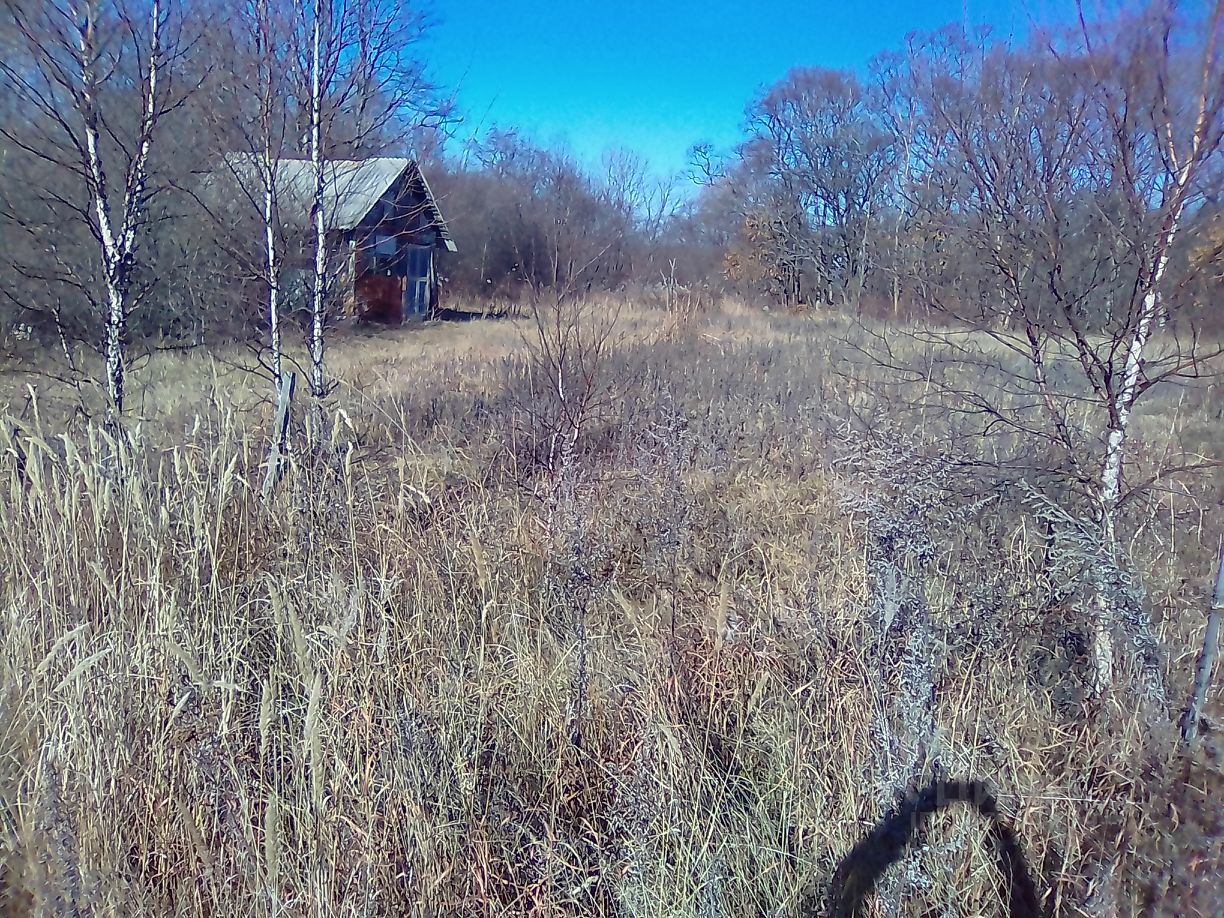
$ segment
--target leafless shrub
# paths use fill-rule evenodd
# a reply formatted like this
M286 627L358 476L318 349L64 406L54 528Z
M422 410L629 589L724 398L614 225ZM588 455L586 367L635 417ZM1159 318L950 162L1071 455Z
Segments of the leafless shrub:
M609 354L617 342L617 308L608 309L591 301L564 296L555 296L532 303L533 322L525 361L518 366L516 435L523 441L523 456L528 473L537 468L554 479L575 460L582 438L607 417L612 405L617 380L608 373Z
M1137 681L1140 695L1160 711L1167 707L1162 647L1146 608L1146 595L1118 556L1118 546L1097 526L1066 511L1029 486L1026 490L1026 500L1037 519L1047 526L1049 538L1046 554L1046 572L1058 591L1058 601L1078 603L1083 610L1104 601L1106 613L1105 625L1131 653L1136 665L1133 675ZM1085 612L1082 617L1089 622L1094 616Z
M935 495L946 482L947 462L922 458L903 438L891 441L871 434L849 444L849 456L839 457L838 464L863 483L842 498L847 509L865 518L869 548L866 616L870 624L875 712L870 731L873 765L871 779L880 811L887 809L940 760L935 719L935 686L944 662L944 648L934 632L924 584L924 571L933 561L937 548L927 528L938 504ZM917 853L912 851L880 884L878 891L886 911L897 912L915 889L930 889L934 882L920 865Z

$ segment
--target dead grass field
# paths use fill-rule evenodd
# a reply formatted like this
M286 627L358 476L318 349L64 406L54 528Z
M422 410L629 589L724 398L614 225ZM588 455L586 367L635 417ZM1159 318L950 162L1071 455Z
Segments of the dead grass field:
M627 311L603 373L610 405L583 433L574 462L552 478L535 470L522 320L441 325L342 339L331 352L339 385L316 453L301 452L269 506L258 499L269 416L261 388L223 356L160 355L138 374L138 444L118 457L103 431L70 419L60 394L42 389L32 406L18 376L2 384L25 434L0 438L0 911L15 915L787 916L820 899L836 861L880 814L899 761L879 740L905 713L897 659L930 665L938 758L951 774L984 778L1000 791L1055 915L1220 914L1224 835L1219 733L1186 754L1168 716L1126 694L1091 712L1075 689L1082 662L1067 644L1041 563L1043 539L1006 492L961 502L959 471L924 457L953 441L941 418L891 411L846 322L727 308L681 324L647 311ZM1220 516L1220 481L1200 475L1138 507L1133 555L1165 646L1173 717L1188 694ZM983 825L957 811L940 817L912 868L905 913L967 916L1001 914ZM885 529L906 546L900 564L930 613L929 645L897 648L874 620L872 544ZM1211 389L1178 392L1138 421L1138 450L1220 454Z

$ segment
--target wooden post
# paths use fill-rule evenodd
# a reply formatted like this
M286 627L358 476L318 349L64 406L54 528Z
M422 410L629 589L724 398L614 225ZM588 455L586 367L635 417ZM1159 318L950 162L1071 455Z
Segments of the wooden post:
M16 476L21 485L25 485L27 481L27 456L21 444L20 439L24 432L17 423L12 423L9 435L10 449L14 457Z
M290 408L296 384L296 372L292 372L282 377L278 397L277 409L273 428L273 439L267 462L267 469L261 497L266 501L269 499L276 484L280 480L286 449L290 416Z
M1222 547L1217 562L1217 571L1208 618L1208 623L1203 647L1199 656L1193 695L1182 722L1182 738L1187 743L1192 742L1196 736L1199 718L1205 701L1214 662L1217 654L1221 615L1224 611L1224 547Z

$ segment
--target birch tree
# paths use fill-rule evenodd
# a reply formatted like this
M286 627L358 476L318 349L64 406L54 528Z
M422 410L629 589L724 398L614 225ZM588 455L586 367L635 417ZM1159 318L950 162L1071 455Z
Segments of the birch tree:
M171 0L152 0L148 3L89 0L29 4L6 0L5 9L12 18L19 54L0 61L0 80L31 120L20 126L8 121L2 129L12 147L48 166L45 199L59 212L81 222L95 245L97 269L88 276L77 275L75 287L101 317L101 341L108 422L115 423L124 410L126 393L126 344L128 320L140 297L134 290L140 241L148 226L150 201L156 190L150 182L150 159L167 114L176 107L172 92L173 68L181 50L172 29Z
M1115 183L1123 187L1132 235L1127 241L1140 266L1123 334L1114 337L1123 354L1118 384L1104 387L1108 420L1104 455L1100 475L1100 516L1109 545L1116 544L1117 511L1123 496L1123 471L1131 419L1140 396L1162 380L1197 371L1204 356L1193 338L1189 349L1175 346L1171 357L1151 355L1154 331L1168 312L1163 292L1171 254L1189 207L1204 190L1198 179L1218 157L1224 128L1224 68L1220 63L1224 2L1216 0L1205 18L1199 43L1175 33L1177 6L1172 0L1162 7L1155 7L1133 47L1137 60L1130 64L1154 69L1154 92L1148 81L1124 70L1128 78L1113 84L1096 62L1110 63L1111 47L1121 35L1095 35L1081 15L1084 48L1102 87L1104 119L1114 155L1108 164ZM1099 614L1094 660L1099 684L1112 684L1114 667L1110 597L1098 595ZM1151 111L1147 125L1131 113ZM1175 47L1182 51L1179 59L1170 52Z
M332 45L334 4L331 0L314 0L311 33L309 111L310 134L309 152L314 180L310 216L314 237L313 241L314 263L310 319L309 352L311 361L310 390L315 399L322 399L327 392L324 358L324 329L327 317L327 244L324 208L325 172L322 145L322 111L324 87L322 72L325 66L322 57L324 49L322 36L324 16L328 25L329 49Z
M270 0L256 0L249 8L252 32L259 115L257 136L254 144L263 200L261 210L264 244L264 265L267 281L267 305L269 361L274 391L279 394L282 383L281 264L280 238L282 234L279 209L277 177L285 145L286 113L278 98L284 87L281 77L286 60L282 33L285 21L276 14L284 11Z
M1224 40L1224 2L1215 0L1203 22L1200 43L1175 33L1177 6L1174 2L1153 9L1150 20L1138 24L1142 30L1132 47L1131 68L1152 67L1155 85L1129 71L1121 82L1110 80L1105 68L1118 62L1110 46L1123 36L1097 33L1081 18L1084 46L1092 73L1102 86L1102 108L1112 158L1106 162L1116 184L1122 184L1134 236L1128 240L1140 262L1137 304L1126 331L1120 384L1109 393L1107 441L1100 479L1102 518L1111 528L1123 493L1122 473L1129 425L1138 397L1159 378L1147 364L1152 336L1162 312L1162 289L1172 251L1188 209L1203 190L1198 180L1219 153L1224 126L1224 69L1221 65L1221 44ZM1175 372L1181 369L1180 353L1170 368ZM1170 50L1180 46L1184 57L1176 58ZM1150 111L1150 123L1136 113Z
M257 360L271 379L273 399L278 396L282 382L284 355L285 270L290 248L289 228L282 214L282 163L293 156L296 143L289 132L294 113L293 80L288 76L295 60L295 7L291 0L244 0L226 31L225 76L220 80L214 101L204 113L220 147L206 195L194 195L218 230L225 254L263 282L263 339L257 350ZM295 199L288 206L294 212L299 202Z
M1083 565L1093 576L1092 656L1099 691L1115 683L1115 634L1150 643L1146 612L1121 612L1117 578L1104 572L1121 564L1120 514L1129 500L1166 476L1193 469L1193 462L1174 461L1150 469L1128 485L1126 473L1131 422L1142 399L1162 383L1199 376L1220 350L1201 341L1194 326L1176 320L1185 301L1169 295L1171 257L1189 214L1219 181L1224 73L1221 63L1222 3L1218 0L1201 16L1166 2L1080 26L1068 33L1040 35L1024 48L1012 49L946 31L913 48L906 65L916 127L909 153L922 175L923 200L914 202L916 218L982 265L988 284L981 296L970 295L958 275L930 278L942 313L981 334L971 339L929 330L925 335L941 367L915 370L915 376L939 381L927 389L965 416L981 418L983 435L1005 430L1013 435L1009 464L1016 475L1059 478L1084 519L1097 526L1101 543Z
M332 293L329 267L327 206L337 202L328 200L329 161L346 157L376 155L404 146L413 129L445 118L449 106L440 100L425 76L424 65L414 52L429 23L416 6L394 0L297 0L300 56L298 106L303 128L303 142L313 179L309 219L313 260L307 342L311 364L310 391L319 400L331 389L326 375L325 336L330 319Z

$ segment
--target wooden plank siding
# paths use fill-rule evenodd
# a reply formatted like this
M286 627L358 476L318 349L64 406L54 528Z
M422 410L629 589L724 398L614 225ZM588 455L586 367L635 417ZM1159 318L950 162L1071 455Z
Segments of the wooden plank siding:
M414 300L412 287L421 280L409 270L415 265L419 268L420 257L410 258L410 249L425 249L429 254L423 277L429 291L426 313L436 302L436 273L433 256L441 241L429 198L415 175L407 172L349 234L353 247L352 293L349 297L358 316L367 321L397 325L416 317L407 307ZM394 254L386 252L389 240L393 240Z
M457 250L427 180L414 161L401 158L378 157L361 160L330 160L326 162L323 207L329 253L328 273L335 312L373 322L403 323L406 304L423 305L432 310L438 302L437 272L434 260L437 249ZM229 197L239 202L255 200L265 193L266 175L271 171L278 199L278 213L286 235L282 256L281 287L286 308L304 308L308 303L314 268L312 212L315 188L314 166L308 161L285 158L263 167L253 155L227 153L225 167L211 174L206 191L219 200Z

